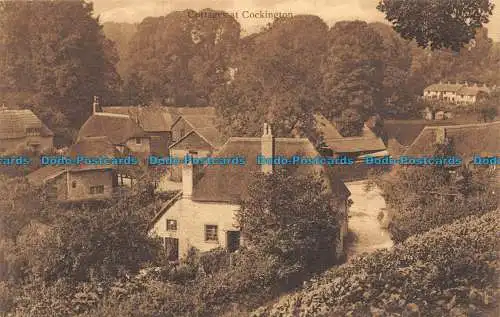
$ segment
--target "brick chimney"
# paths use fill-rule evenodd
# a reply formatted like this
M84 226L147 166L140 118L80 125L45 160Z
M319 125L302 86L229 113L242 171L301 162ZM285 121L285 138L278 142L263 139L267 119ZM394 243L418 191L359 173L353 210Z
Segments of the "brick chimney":
M439 144L444 144L445 142L446 136L446 132L445 128L441 127L438 127L436 131L436 143Z
M274 138L272 134L271 126L267 123L264 123L264 127L263 134L261 138L261 154L266 158L270 158L274 157ZM262 164L261 166L263 174L264 173L272 173L273 171L273 164Z
M94 96L93 99L93 111L92 113L94 114L98 112L101 112L100 109L99 103L98 96Z
M182 188L183 198L188 198L188 199L192 197L194 180L193 179L194 175L193 170L193 166L190 162L189 164L184 164L182 167Z

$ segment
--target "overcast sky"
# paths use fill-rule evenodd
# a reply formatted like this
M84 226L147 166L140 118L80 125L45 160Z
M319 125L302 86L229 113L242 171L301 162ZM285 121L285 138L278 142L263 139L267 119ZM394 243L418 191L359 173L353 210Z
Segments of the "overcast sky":
M94 9L100 16L102 22L110 21L121 22L139 22L149 16L161 16L175 10L193 9L198 10L206 8L216 9L239 13L239 22L247 34L257 31L271 19L241 18L243 11L262 11L298 14L313 14L319 16L330 25L340 20L347 20L360 19L368 22L377 21L384 21L383 15L375 9L379 0L94 0ZM490 22L487 26L491 37L500 42L500 8L496 8Z

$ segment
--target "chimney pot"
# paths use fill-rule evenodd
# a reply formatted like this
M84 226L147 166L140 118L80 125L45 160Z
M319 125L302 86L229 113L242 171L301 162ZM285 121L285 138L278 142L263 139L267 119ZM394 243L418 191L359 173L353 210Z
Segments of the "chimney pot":
M99 113L99 101L98 96L94 96L93 105L93 114L97 113L98 111Z

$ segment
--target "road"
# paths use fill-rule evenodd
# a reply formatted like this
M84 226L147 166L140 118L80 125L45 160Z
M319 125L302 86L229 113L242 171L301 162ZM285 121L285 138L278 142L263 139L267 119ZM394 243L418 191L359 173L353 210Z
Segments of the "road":
M352 241L347 251L348 258L366 252L372 252L378 249L385 248L390 248L393 244L389 234L386 230L382 228L377 217L386 206L383 198L380 193L380 189L375 186L368 191L365 190L367 181L346 182L346 185L351 192L351 197L353 204L350 208L350 216L348 225Z

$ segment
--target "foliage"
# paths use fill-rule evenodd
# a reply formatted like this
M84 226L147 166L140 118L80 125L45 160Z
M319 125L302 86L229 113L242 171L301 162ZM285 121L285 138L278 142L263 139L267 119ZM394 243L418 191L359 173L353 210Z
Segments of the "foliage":
M314 138L313 117L314 105L319 103L317 89L320 83L319 68L322 55L326 48L327 25L318 17L306 15L300 15L285 19L277 19L267 28L261 32L245 38L241 40L238 49L232 57L231 64L236 71L234 79L216 89L210 97L210 101L218 110L223 131L226 135L251 136L260 135L263 121L273 123L273 133L278 136L289 136L295 134L306 135Z
M412 235L424 232L436 227L470 215L480 215L497 208L499 200L498 194L495 190L495 177L487 170L476 170L472 171L466 166L457 169L455 174L450 174L449 168L441 166L410 166L400 168L382 179L380 183L384 196L392 217L389 226L393 240L397 242L402 241ZM453 145L449 144L437 151L437 156L453 156Z
M413 237L389 250L381 250L368 255L363 255L340 267L329 270L316 279L311 280L304 289L294 294L285 296L276 304L260 308L251 315L256 317L287 316L366 316L374 314L378 316L390 316L396 314L406 316L412 311L418 311L421 316L464 316L468 315L495 316L494 312L498 305L495 299L499 295L495 277L498 260L495 253L499 241L497 233L497 220L500 214L498 210L482 216L471 216L456 222Z
M493 91L488 97L477 102L476 106L480 117L483 122L492 121L495 119L498 114L500 106L500 91Z
M380 110L383 98L383 89L384 67L382 56L384 51L382 37L365 22L359 21L342 21L335 24L328 32L328 50L323 60L321 71L323 77L322 88L323 104L321 113L331 120L339 116L342 111L349 108L355 109L361 116L364 121L371 115Z
M113 92L117 89L120 82L114 66L117 60L112 43L105 38L97 19L93 17L93 5L84 1L57 1L48 2L26 1L4 1L0 3L0 35L4 44L0 49L3 71L0 77L0 86L6 87L5 91L24 95L29 94L30 98L22 102L23 106L31 106L35 111L58 135L67 136L69 126L80 126L91 112L92 95L100 95L105 102L113 98ZM70 137L66 142L71 141Z
M449 1L431 0L427 1L413 0L404 1L398 0L380 0L377 9L385 14L387 20L393 24L394 28L403 38L411 40L415 39L419 46L434 49L449 48L457 51L474 38L476 29L489 22L489 17L492 13L494 5L492 1L473 0L459 1Z
M338 215L331 200L331 194L326 189L322 179L315 176L297 176L284 169L279 169L270 175L259 174L256 181L249 188L249 198L244 201L236 217L242 228L242 235L248 247L273 257L282 265L280 277L293 277L296 273L303 274L305 270L311 272L331 262L335 254L336 239L339 235Z
M136 92L140 92L139 96L149 100L140 100L142 104L154 101L164 104L174 104L207 105L208 95L217 86L224 82L223 74L227 71L229 58L239 39L240 27L237 21L231 16L225 12L206 9L199 12L201 17L196 16L197 12L190 10L172 12L164 17L146 18L137 27L137 31L130 40L126 60L130 67L127 71L127 84L124 90L124 99L137 98ZM210 14L215 18L204 18L202 14Z

